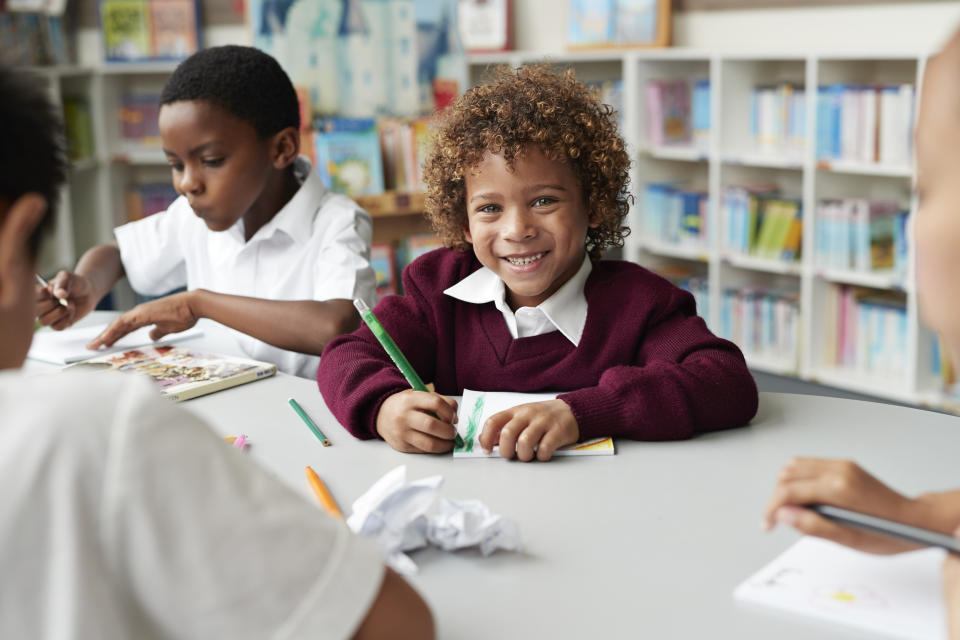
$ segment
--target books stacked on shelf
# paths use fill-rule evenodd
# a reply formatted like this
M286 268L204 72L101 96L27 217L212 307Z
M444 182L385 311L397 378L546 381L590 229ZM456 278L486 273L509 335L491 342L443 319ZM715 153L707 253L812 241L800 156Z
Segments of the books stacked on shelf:
M129 152L134 152L146 149L158 149L162 146L158 125L160 95L156 93L130 93L122 95L118 115L120 126L121 148Z
M439 238L434 233L421 233L408 236L402 244L398 253L398 259L402 269L422 255L443 246Z
M779 155L797 159L802 157L806 140L806 112L805 89L803 85L784 82L774 86L757 86L751 94L750 130L757 152L763 155Z
M16 66L68 65L75 61L75 38L67 16L63 14L63 3L59 3L61 7L59 15L46 12L26 12L2 9L4 4L0 1L0 41L3 45L4 63Z
M383 162L376 120L369 118L331 118L317 121L315 135L316 170L326 186L333 191L351 196L380 194L384 191Z
M777 361L789 367L795 367L797 363L799 327L800 323L799 298L795 292L759 288L731 289L723 291L720 309L720 335L735 343L751 356Z
M915 96L914 85L910 84L876 86L871 85L833 84L819 87L817 105L817 158L824 161L834 160L862 163L878 163L903 166L911 164L912 155L912 138Z
M427 156L432 138L429 118L407 119L385 118L379 121L379 133L383 159L383 170L386 189L407 192L421 192L425 190L422 173L423 162Z
M874 377L900 380L907 369L907 311L902 296L844 285L830 285L826 292L824 315L826 325L824 362L829 366L843 368Z
M643 231L645 236L657 239L666 243L688 246L707 247L708 229L707 225L709 200L706 191L687 189L677 183L649 183L644 186L643 199Z
M107 62L122 62L164 60L182 60L200 49L200 36L198 5L196 0L99 0L99 14L105 54Z
M696 305L697 314L705 320L709 319L709 286L707 277L685 267L669 265L656 267L656 272L677 286L691 293L694 297Z
M393 246L389 243L372 243L370 262L374 270L376 279L376 303L387 295L399 293L398 283L396 257Z
M166 183L138 184L129 186L125 194L125 199L128 221L134 221L166 210L179 195L170 183Z
M907 229L908 213L895 201L870 200L865 198L824 199L817 205L816 220L816 262L817 266L866 272L877 271L893 271L902 275L907 271Z
M91 113L87 102L80 98L66 97L63 102L64 124L68 156L71 161L76 161L94 157L95 152Z
M783 197L776 185L732 185L725 187L722 194L721 207L726 226L725 241L727 250L763 258L793 262L800 259L802 239L802 207L800 199Z
M646 122L648 143L652 146L694 146L706 150L710 129L710 84L708 79L701 79L691 82L684 79L651 80L646 87Z

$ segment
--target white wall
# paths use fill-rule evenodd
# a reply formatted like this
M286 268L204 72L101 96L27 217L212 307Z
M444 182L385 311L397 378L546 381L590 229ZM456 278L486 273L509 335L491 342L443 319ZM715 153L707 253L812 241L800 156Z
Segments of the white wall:
M910 53L936 50L951 33L960 27L960 2L927 2L918 1L847 6L773 9L698 11L674 14L674 44L678 46L729 51L844 51ZM563 51L565 32L565 0L515 0L515 45L516 49L558 53Z

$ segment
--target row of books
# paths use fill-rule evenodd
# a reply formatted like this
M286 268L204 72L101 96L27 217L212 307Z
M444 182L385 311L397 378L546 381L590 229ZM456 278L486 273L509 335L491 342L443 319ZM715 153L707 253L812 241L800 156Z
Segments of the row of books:
M912 138L915 96L914 86L910 84L875 86L864 85L834 84L818 88L817 113L817 157L821 159L909 166L912 156Z
M162 211L166 210L179 195L169 181L163 183L149 183L133 184L128 186L125 193L125 204L128 221L135 221Z
M73 30L69 28L69 18L64 15L51 15L47 13L6 11L0 10L0 43L2 43L4 63L14 66L66 65L76 61L76 46Z
M411 234L404 239L396 246L390 243L373 243L371 247L371 263L376 276L376 290L377 302L386 295L403 293L399 275L406 266L423 254L443 246L438 237L434 233Z
M839 367L855 371L861 374L890 379L899 379L907 369L907 313L903 299L889 293L842 285L831 285L826 292L824 313L825 323L824 343L825 347L824 361L828 366Z
M800 199L783 197L777 186L772 185L731 185L724 188L721 197L721 208L726 226L725 241L727 249L749 255L792 262L800 259L802 240L802 207Z
M823 267L849 269L866 272L892 270L902 274L907 269L907 229L908 213L896 201L872 200L864 198L823 199L818 205L816 212L815 253L816 263Z
M181 60L200 49L199 8L197 0L99 0L99 14L105 54L107 62L124 62L150 60Z
M750 132L757 152L766 155L776 154L794 158L801 158L806 140L806 108L805 89L803 85L784 82L774 86L759 86L754 88L751 94L750 111Z
M794 365L797 361L800 318L799 297L795 292L761 289L731 289L723 290L720 309L720 335L740 346L743 351L755 357L760 357Z
M710 127L710 83L708 79L699 79L692 81L682 79L653 80L646 85L646 124L648 141L651 146L691 146L706 150L708 143Z
M313 138L314 163L321 178L330 190L351 196L380 194L386 190L417 192L424 190L422 166L429 151L431 132L428 118L405 120L393 118L373 119L334 118L319 120L315 123L315 132L305 134Z
M697 314L706 320L709 318L709 288L708 279L705 275L701 275L686 267L670 265L664 265L656 268L656 272L670 281L675 285L689 292L694 296Z
M643 230L647 237L656 238L666 243L703 247L707 246L708 228L707 224L709 201L708 194L701 190L687 189L675 183L649 183L644 186L643 197Z

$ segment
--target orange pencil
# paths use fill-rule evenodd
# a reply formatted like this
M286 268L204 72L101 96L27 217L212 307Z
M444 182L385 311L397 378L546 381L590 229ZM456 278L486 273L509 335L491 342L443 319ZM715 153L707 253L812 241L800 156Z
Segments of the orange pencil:
M307 478L310 485L325 511L330 515L342 520L343 518L342 513L324 483L309 465L305 469Z

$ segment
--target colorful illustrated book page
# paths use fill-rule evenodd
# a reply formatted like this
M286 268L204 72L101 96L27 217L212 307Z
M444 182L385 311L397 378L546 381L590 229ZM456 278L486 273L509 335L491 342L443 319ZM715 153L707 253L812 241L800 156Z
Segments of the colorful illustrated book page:
M946 638L946 620L941 588L941 569L945 552L939 549L927 549L890 556L879 556L856 551L822 539L805 537L735 589L734 598L870 631L888 637L936 640Z
M453 453L455 458L476 458L499 457L498 447L494 447L493 451L489 453L484 452L478 440L484 423L490 417L499 412L521 404L551 400L556 398L556 394L535 394L500 392L481 392L465 389L459 405L457 429L464 442L463 446L455 448ZM561 448L554 452L554 456L612 455L616 452L611 437L591 439Z
M72 366L78 368L95 368L115 371L139 373L149 375L160 389L162 395L178 401L186 400L271 376L276 373L276 365L237 357L199 353L190 349L168 345L157 345L113 353L84 361Z

